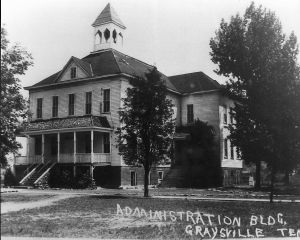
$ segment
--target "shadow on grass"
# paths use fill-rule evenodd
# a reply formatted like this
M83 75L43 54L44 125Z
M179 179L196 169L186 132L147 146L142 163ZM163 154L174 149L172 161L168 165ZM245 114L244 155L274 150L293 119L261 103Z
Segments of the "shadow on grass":
M128 199L133 197L134 196L129 196L119 195L115 194L117 195L94 195L88 196L88 198L95 199Z

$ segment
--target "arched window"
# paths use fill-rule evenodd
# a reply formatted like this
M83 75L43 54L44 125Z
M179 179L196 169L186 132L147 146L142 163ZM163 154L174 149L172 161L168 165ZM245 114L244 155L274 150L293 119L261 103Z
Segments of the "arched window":
M117 41L117 33L115 29L114 29L113 34L113 38L115 44Z
M96 43L97 44L101 44L102 42L102 34L99 30L96 34L95 44Z
M107 28L104 32L104 37L106 41L107 42L110 37L110 32Z

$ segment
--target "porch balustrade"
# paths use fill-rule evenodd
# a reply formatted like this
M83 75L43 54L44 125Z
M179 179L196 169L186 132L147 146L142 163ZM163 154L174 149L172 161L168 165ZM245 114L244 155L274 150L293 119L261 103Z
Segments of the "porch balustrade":
M60 163L73 163L74 161L74 154L72 153L68 154L60 154Z
M35 155L33 156L28 156L30 157L24 156L16 156L15 159L15 163L16 165L20 165L37 164L42 163L42 156L40 155Z
M111 155L108 153L94 153L94 156L93 163L110 163L111 159L110 158Z
M76 163L90 163L91 161L91 154L89 153L76 153Z

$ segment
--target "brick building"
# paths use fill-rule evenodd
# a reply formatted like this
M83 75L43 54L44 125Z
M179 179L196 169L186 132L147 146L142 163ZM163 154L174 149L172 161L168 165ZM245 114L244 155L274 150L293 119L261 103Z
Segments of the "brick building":
M27 139L27 152L26 156L15 157L15 170L22 184L36 184L52 172L68 170L75 176L80 171L88 171L94 178L98 186L113 187L143 184L143 169L125 165L118 151L116 144L115 130L120 124L118 112L130 79L136 77L143 77L153 66L122 53L122 48L126 27L109 3L93 23L94 33L94 48L92 52L82 59L71 57L62 70L35 84L36 85L24 88L29 91L30 107L32 114L30 121L25 125L23 134ZM239 174L243 164L238 155L236 149L227 139L228 132L225 126L233 121L230 116L230 109L234 103L222 93L220 84L201 72L192 73L168 77L162 74L165 79L170 98L173 102L175 110L177 126L191 124L196 118L206 122L215 127L219 165L222 170L223 184L239 183ZM180 177L177 168L170 165L155 166L150 173L150 183L155 185L160 182L169 179L169 185L173 185L170 179ZM173 141L184 141L185 136L176 133Z

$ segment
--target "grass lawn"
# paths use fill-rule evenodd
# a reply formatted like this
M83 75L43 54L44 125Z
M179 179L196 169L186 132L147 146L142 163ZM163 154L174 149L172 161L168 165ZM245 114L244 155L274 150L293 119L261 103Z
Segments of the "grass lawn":
M239 230L242 235L249 233L255 235L255 228L263 229L261 234L267 237L282 237L281 233L276 229L283 228L292 228L296 232L300 225L300 204L294 203L276 203L272 204L257 202L214 202L189 200L149 199L128 197L108 196L83 196L60 201L53 205L36 209L24 210L1 215L1 236L24 236L47 237L74 237L118 238L169 239L200 239L201 235L207 238L213 238L213 230L218 231L216 238L220 238L220 231L224 228L224 234L229 232L229 237L233 237L233 229L237 235ZM263 217L262 222L258 221L256 225L250 226L250 215L256 215L252 219ZM269 218L270 224L275 221L273 225L265 225L269 215L275 219ZM235 216L237 221L231 223ZM238 223L240 217L240 227ZM288 232L283 230L285 234ZM206 215L213 214L214 216Z
M8 202L28 202L42 200L49 198L53 196L55 195L45 194L37 194L31 195L33 194L28 194L10 193L2 193L1 196L1 203Z

